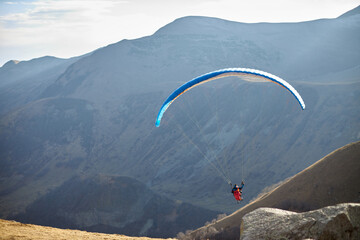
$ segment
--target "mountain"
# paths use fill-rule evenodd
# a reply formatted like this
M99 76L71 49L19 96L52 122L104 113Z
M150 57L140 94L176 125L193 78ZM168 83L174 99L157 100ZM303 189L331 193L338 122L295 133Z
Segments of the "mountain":
M210 239L216 239L222 236L227 236L227 239L239 239L241 218L246 214L256 209L263 207L268 207L299 212L304 212L342 203L360 203L360 195L359 191L360 177L359 173L360 169L360 142L356 142L345 146L336 150L294 176L287 180L271 191L258 198L249 204L243 207L229 216L215 223L196 230L191 234L195 235L201 232L206 232L206 229L213 227L219 231L219 236L206 236Z
M44 68L36 78L31 74L11 80L23 71L13 73L12 69L22 65L11 62L0 68L2 79L10 79L0 86L0 92L9 93L2 96L0 122L0 217L5 218L25 213L27 208L75 177L83 176L110 175L131 177L146 184L149 189L175 201L179 200L211 211L231 213L238 208L230 193L230 187L217 173L212 164L219 160L235 184L245 178L244 198L246 202L255 197L263 188L294 175L335 149L360 139L360 44L360 15L355 13L349 16L298 23L265 23L247 24L206 17L186 17L178 19L158 30L154 35L134 40L124 40L99 49L77 59L67 60L48 78L45 73L53 61L59 64L62 60L45 58ZM182 83L204 73L226 67L250 67L270 72L285 79L299 91L307 106L306 111L301 111L291 95L285 90L271 84L258 83L252 84L232 78L195 88L182 95L167 111L160 129L154 126L156 115L165 98ZM11 93L15 86L20 90Z
M5 114L27 103L38 99L42 91L55 81L57 77L61 74L73 63L80 59L83 56L66 59L62 59L49 56L39 58L30 60L31 61L17 61L11 60L4 64L0 69L0 99L1 103L0 108L0 116Z
M72 178L59 187L46 194L27 207L25 212L11 218L24 223L33 223L45 226L51 226L63 228L79 229L93 232L114 233L120 233L132 236L169 237L174 236L179 232L194 226L200 226L205 223L208 219L215 218L218 213L204 209L202 209L180 201L174 201L165 197L154 193L145 185L134 179L128 177L99 175L88 177L85 176ZM191 219L188 215L192 215Z
M25 238L30 240L32 239L36 240L59 239L67 239L80 240L84 239L95 240L104 240L110 238L114 240L162 240L159 238L137 237L131 237L123 235L113 234L93 233L84 231L64 229L60 229L49 227L40 226L31 224L25 224L18 222L12 221L8 221L0 219L0 232L2 239L7 240L16 240Z

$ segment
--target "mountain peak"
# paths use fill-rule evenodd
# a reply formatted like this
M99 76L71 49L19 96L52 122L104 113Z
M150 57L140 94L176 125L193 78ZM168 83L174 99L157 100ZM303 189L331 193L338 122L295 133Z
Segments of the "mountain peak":
M12 67L19 64L19 65L28 64L46 64L54 62L59 62L65 60L67 59L64 59L51 56L42 56L44 57L40 57L29 60L22 61L18 60L11 60L5 63L2 67L6 68L11 67Z
M351 16L355 15L359 15L360 13L360 4L359 6L339 16L338 18L342 18Z
M231 29L231 26L234 26L234 24L241 24L243 23L235 22L218 18L201 16L188 16L182 17L177 19L161 28L157 31L156 31L155 35L174 34L215 34L214 28L225 30L227 29Z
M1 67L5 67L5 68L13 66L19 63L21 61L15 60L11 60L7 62Z

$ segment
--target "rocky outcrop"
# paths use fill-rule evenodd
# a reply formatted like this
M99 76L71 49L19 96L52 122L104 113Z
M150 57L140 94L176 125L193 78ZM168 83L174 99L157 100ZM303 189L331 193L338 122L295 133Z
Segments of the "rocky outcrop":
M340 204L333 206L323 208L318 210L300 213L271 208L260 208L245 215L243 218L240 229L241 234L240 236L240 240L262 239L311 239L340 239L345 240L360 239L360 204L351 203L347 204Z

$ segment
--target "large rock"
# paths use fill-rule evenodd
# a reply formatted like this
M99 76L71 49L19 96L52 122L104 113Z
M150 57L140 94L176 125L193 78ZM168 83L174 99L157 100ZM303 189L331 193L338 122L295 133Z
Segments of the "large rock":
M299 213L271 208L260 208L245 215L242 219L240 240L261 239L304 239L308 238L313 239L350 239L360 239L360 204L349 203L351 204L341 204L303 213Z

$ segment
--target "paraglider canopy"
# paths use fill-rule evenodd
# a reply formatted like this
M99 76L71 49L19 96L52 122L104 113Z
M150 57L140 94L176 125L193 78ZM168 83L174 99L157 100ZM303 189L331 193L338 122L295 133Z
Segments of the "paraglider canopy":
M173 101L181 95L192 88L204 83L214 80L223 78L231 76L235 76L240 78L243 80L253 82L272 82L277 84L286 89L293 95L300 105L303 110L305 109L305 104L302 98L298 92L287 82L279 77L269 73L262 71L254 69L244 68L227 68L207 73L203 75L197 77L187 82L175 90L165 101L161 107L157 116L155 124L157 128L160 126L161 120L165 112Z

